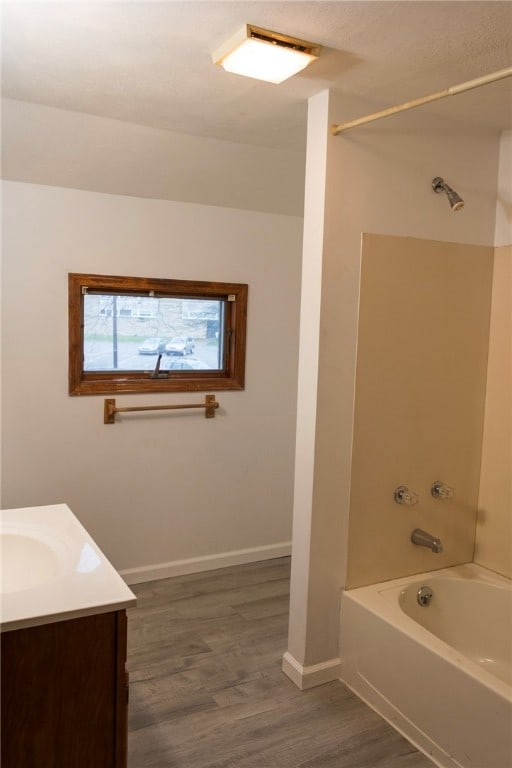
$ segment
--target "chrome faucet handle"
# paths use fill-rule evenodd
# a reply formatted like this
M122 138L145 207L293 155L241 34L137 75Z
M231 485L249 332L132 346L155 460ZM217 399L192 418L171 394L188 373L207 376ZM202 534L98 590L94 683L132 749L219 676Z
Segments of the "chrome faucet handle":
M454 497L454 488L445 484L441 481L437 481L432 484L431 490L431 494L434 498L441 499L450 499Z
M405 505L412 506L418 503L418 496L415 492L411 491L405 486L400 486L394 490L394 499L396 503Z

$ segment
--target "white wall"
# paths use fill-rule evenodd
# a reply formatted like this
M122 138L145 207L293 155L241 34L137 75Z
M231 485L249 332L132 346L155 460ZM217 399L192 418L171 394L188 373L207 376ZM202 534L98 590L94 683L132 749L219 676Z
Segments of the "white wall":
M299 216L303 215L304 179L304 152L275 149L176 133L92 115L9 99L2 99L2 178L11 180L150 198L174 200Z
M3 473L3 507L67 502L118 569L131 569L257 547L254 559L281 552L279 544L290 540L298 342L301 218L184 203L126 197L13 182L3 182ZM118 419L113 427L103 425L103 397L69 397L67 393L67 272L244 282L249 284L246 390L218 394L221 407L214 420L206 420L196 412L138 415ZM194 401L189 394L121 396L123 405Z
M320 329L316 343L304 351L313 366L319 360L317 389L309 389L310 403L300 399L297 420L315 418L315 460L310 483L314 489L311 500L295 499L293 544L305 561L293 564L290 631L288 653L300 667L313 669L317 664L335 666L338 653L337 626L340 592L345 580L347 527L350 505L350 484L361 243L361 234L365 232L423 238L492 246L494 239L499 136L492 134L467 134L462 131L438 135L426 124L424 130L402 130L399 116L363 129L321 141L332 123L339 123L344 113L343 97L321 93L310 100L307 164L326 169L326 181L320 172L316 177L317 188L307 190L304 229L308 232L311 216L315 223L316 240L304 240L303 275L321 252L322 268ZM446 200L431 190L432 178L441 174L466 200L466 208L453 215ZM303 285L301 316L304 321L310 311L316 318L318 297ZM308 203L316 197L325 199L323 221L319 222L317 208ZM304 450L298 429L297 458ZM306 370L308 361L302 359L300 371ZM307 580L296 576L306 568ZM303 511L304 502L311 504L308 514Z

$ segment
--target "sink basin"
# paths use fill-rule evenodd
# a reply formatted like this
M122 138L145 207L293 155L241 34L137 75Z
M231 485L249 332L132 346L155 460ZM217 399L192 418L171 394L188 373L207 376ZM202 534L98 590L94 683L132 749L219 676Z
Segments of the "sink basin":
M29 535L3 532L1 536L1 551L0 590L2 594L6 594L26 590L45 583L58 575L61 569L57 552L47 543Z
M120 610L135 604L135 597L131 591L66 504L57 504L34 507L0 510L0 633L107 612Z

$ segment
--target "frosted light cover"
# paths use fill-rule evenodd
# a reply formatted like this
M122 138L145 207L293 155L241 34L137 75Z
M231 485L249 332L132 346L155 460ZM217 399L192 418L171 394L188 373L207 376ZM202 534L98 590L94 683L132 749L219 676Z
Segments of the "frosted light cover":
M220 63L226 71L278 84L301 71L318 57L308 53L290 48L280 46L273 43L253 38L249 38L233 51L224 57Z

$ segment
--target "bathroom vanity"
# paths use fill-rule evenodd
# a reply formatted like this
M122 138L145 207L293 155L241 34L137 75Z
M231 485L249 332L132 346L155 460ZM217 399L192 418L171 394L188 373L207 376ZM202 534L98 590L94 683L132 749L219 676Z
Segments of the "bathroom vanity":
M128 680L126 669L126 608L135 604L135 597L66 505L1 511L1 697L2 765L14 768L72 768L124 768L126 764L127 740Z

